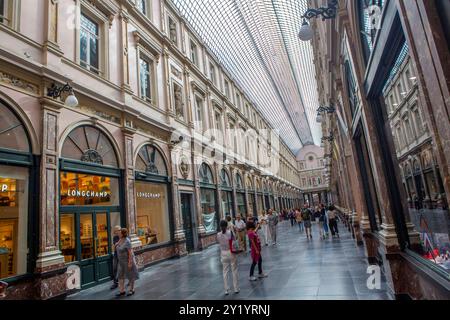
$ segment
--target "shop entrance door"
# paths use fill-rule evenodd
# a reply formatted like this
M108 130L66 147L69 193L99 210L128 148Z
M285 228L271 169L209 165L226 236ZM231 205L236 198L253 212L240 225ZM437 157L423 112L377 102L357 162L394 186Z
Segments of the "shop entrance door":
M192 220L191 202L191 198L192 198L190 194L182 193L180 194L181 202L181 206L183 221L184 226L183 227L185 231L186 243L186 248L188 252L191 252L195 250L194 243L193 225Z
M71 255L69 251L73 250L73 262L78 262L81 272L81 285L83 289L111 279L112 273L112 231L113 227L120 224L120 214L117 212L113 212L109 209L95 209L85 210L88 208L82 208L84 210L61 213L62 229L71 233L70 226L73 226L75 237L75 248L71 248L70 245L64 243L64 235L62 235L61 242L61 249L66 258Z

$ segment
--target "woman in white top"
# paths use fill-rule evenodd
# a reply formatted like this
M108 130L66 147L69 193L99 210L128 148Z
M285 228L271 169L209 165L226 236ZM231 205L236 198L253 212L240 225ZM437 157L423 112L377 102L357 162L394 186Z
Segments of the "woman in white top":
M237 255L232 252L232 232L228 228L228 222L223 219L220 223L220 227L221 231L217 235L217 240L219 244L220 248L221 256L221 260L223 267L223 275L225 291L225 295L229 295L230 288L228 283L229 273L231 268L232 274L234 291L236 294L240 292L238 281L237 259Z
M260 215L258 219L260 224L263 237L263 241L266 246L268 246L269 239L268 218L265 211L264 212L263 210L262 215Z

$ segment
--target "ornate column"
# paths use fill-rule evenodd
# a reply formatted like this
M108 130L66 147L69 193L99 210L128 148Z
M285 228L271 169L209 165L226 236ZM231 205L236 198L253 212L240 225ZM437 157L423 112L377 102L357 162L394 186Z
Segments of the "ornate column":
M125 161L124 185L125 191L125 203L124 207L125 209L127 226L133 249L134 248L141 247L142 243L136 233L137 219L136 213L135 190L134 161L134 135L136 131L133 127L132 121L126 119L122 130L124 139Z
M133 92L130 86L129 62L128 47L128 26L129 18L128 13L125 9L121 9L119 16L120 18L120 34L121 32L119 43L121 49L122 55L120 71L121 69L121 81L122 97L125 104L129 105L133 105L132 98Z
M194 129L194 121L193 110L191 100L191 93L190 76L190 72L189 70L185 65L184 70L184 83L186 99L186 107L185 112L186 112L185 116L188 123L189 128Z
M180 200L179 190L177 170L177 155L174 151L174 146L169 144L169 149L170 155L169 155L171 171L171 181L172 207L172 214L175 228L174 229L174 238L176 249L176 254L179 256L187 255L185 231L183 225L183 219L182 214L180 210L181 198Z
M196 164L195 156L194 151L194 147L192 146L191 151L192 149L192 161L193 177L195 189L194 195L194 199L196 208L195 212L196 212L198 240L198 245L197 249L202 251L203 245L201 240L205 234L206 230L203 223L202 211L201 202L201 194L199 176L199 171L201 164ZM196 142L191 143L194 144Z
M235 180L234 178L236 169L230 167L230 171L231 177L230 177L232 185L232 194L233 200L232 198L233 204L233 209L235 217L238 213L237 198L237 196Z
M35 271L37 273L44 273L55 272L62 278L66 269L64 258L59 248L59 171L58 167L59 149L59 122L60 108L64 107L61 102L42 97L41 102L42 108L42 129L40 175L41 179L40 184L41 196L40 194L39 231L39 245ZM40 299L47 299L62 293L66 290L65 286L60 286L54 290L49 289L52 278L40 277L35 284L37 297Z
M170 119L176 117L174 107L170 102L171 102L170 79L170 71L169 58L170 54L168 49L165 44L164 46L163 44L162 62L163 60L163 73L164 93L164 103L166 107L165 111L166 117L167 122L170 123ZM187 111L186 109L185 112Z
M219 165L218 163L214 163L214 169L213 173L215 178L216 184L216 196L218 208L217 208L220 219L225 219L225 215L223 211L222 204L222 198L221 185L220 170Z

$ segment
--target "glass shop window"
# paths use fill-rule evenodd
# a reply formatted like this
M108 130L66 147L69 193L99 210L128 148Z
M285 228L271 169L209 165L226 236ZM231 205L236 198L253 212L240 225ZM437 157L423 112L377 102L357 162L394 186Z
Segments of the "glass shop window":
M137 181L135 182L136 194L137 233L143 245L153 245L170 241L170 230L168 206L168 199L167 186L168 185Z
M406 220L412 223L420 236L415 238L410 237L410 248L429 261L449 272L450 268L450 236L449 232L450 218L445 192L439 182L440 176L440 168L433 164L434 152L432 138L429 132L425 131L422 125L421 114L425 111L420 99L413 104L402 104L402 113L407 114L402 120L401 127L393 123L394 119L388 119L390 127L396 127L396 133L399 143L395 143L396 160L394 168L406 168L399 172L407 190L404 194L407 199L397 199L406 203L408 208ZM402 82L403 78L406 82L413 77L409 68L398 68L409 55L400 54L385 87L392 85L392 79L396 78L400 80L395 85L399 97L403 100L407 94L405 86ZM417 86L410 86L410 95L419 95ZM385 105L390 104L386 97ZM422 139L417 141L416 136ZM404 188L399 185L399 189Z
M215 195L215 190L209 189L201 189L201 209L203 224L207 232L215 232L218 228L216 216Z
M0 165L0 279L21 275L27 273L28 233L28 194L29 184L28 169L16 167Z

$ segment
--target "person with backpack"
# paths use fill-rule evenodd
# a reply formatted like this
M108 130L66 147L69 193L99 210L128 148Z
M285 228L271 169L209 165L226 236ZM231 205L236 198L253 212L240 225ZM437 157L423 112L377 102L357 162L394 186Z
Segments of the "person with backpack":
M338 239L339 237L339 233L337 224L338 220L337 212L336 211L334 205L330 205L328 209L327 215L328 215L329 226L331 230L332 235L333 239L336 235Z
M240 292L238 280L238 272L237 253L239 253L238 249L239 245L235 237L233 232L229 228L229 223L225 220L220 221L220 227L221 231L217 235L217 240L219 244L220 250L221 261L223 269L223 276L225 292L225 295L228 295L230 291L230 287L228 283L229 273L231 269L232 274L233 286L235 294L237 294Z
M312 239L312 234L311 230L312 224L311 225L312 215L311 210L309 209L307 204L305 204L303 209L302 212L302 218L306 232L306 237Z

